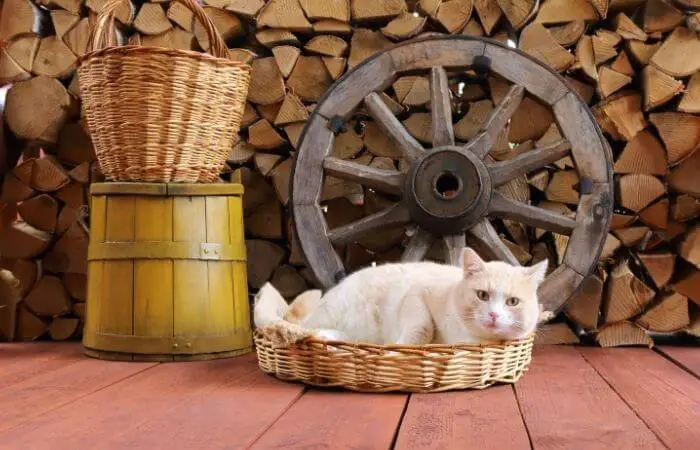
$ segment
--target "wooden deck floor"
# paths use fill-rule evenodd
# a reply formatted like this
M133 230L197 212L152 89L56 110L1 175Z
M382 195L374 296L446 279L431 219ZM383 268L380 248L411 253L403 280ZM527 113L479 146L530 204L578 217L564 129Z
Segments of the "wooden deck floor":
M84 358L78 344L0 344L0 446L3 450L74 449L326 449L585 449L670 448L688 450L700 447L700 348L667 347L654 351L640 348L610 349L575 347L542 347L536 351L531 369L516 386L496 386L486 390L422 395L387 394L375 395L305 389L300 385L281 382L260 373L252 356L220 361L170 364L105 362Z

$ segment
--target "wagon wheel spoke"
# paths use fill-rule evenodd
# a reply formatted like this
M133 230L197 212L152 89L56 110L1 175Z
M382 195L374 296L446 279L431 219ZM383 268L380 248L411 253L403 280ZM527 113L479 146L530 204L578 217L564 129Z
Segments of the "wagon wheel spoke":
M522 101L524 94L524 88L519 85L513 85L498 106L490 114L482 126L479 132L465 147L465 149L472 152L478 157L482 159L486 156L496 143L499 135L513 115Z
M394 115L386 104L377 93L371 93L365 97L364 102L369 112L381 129L389 135L391 139L395 142L408 161L414 161L420 157L425 151L423 147L406 129Z
M342 245L350 243L373 231L404 225L410 223L410 218L408 210L404 203L398 203L390 207L352 223L330 230L328 236L331 241L334 245Z
M529 151L509 160L488 165L494 187L500 186L517 177L554 162L566 156L569 152L571 148L570 142L566 139L562 139L544 147L539 148Z
M561 234L567 235L571 235L576 226L576 221L569 217L545 209L532 206L508 198L497 192L494 192L489 205L489 214L495 216L514 220L524 224Z
M445 253L444 254L446 260L450 265L460 266L460 256L462 251L466 245L466 239L464 233L460 234L454 235L446 235L442 237L444 248Z
M405 174L395 170L381 169L334 157L326 157L324 160L324 168L329 175L346 180L356 182L367 187L373 188L379 191L391 194L400 194L403 189L405 178Z
M506 245L503 242L498 235L496 231L487 218L483 218L482 220L472 227L469 231L470 236L482 247L490 253L493 258L515 265L520 265L519 261Z
M401 262L414 262L423 260L435 240L435 236L431 233L421 228L417 228L415 232L411 237L401 258Z
M451 102L451 98L447 75L443 67L433 67L431 70L430 82L431 88L432 130L432 142L433 148L448 146L453 146L455 142L452 120Z

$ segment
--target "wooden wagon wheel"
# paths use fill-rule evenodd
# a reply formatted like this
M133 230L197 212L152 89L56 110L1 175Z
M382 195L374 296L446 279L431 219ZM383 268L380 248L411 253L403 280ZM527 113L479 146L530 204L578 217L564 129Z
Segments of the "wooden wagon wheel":
M543 303L551 311L558 311L596 265L606 236L613 207L611 160L610 149L587 106L560 76L530 56L494 41L460 36L423 39L403 44L373 56L342 77L319 102L302 135L292 178L292 209L297 236L303 252L319 283L327 289L345 276L345 266L334 249L391 226L414 226L401 258L404 262L422 260L434 242L442 240L446 261L456 262L460 250L468 240L489 256L517 264L518 260L500 239L489 218L503 218L568 236L568 244L560 265L546 279L539 291ZM519 176L571 154L578 173L579 204L574 218L512 200L498 191L498 187ZM467 71L496 74L513 84L473 137L465 143L456 142L453 128L449 74ZM343 124L361 104L367 112L399 148L408 170L378 168L330 156L335 137ZM564 137L553 144L530 150L505 161L496 161L488 154L501 131L507 124L526 94L544 105L549 105ZM388 88L400 75L429 72L432 146L424 146L408 132L379 94ZM374 191L393 195L398 201L387 208L344 226L329 229L321 202L325 175L352 181Z

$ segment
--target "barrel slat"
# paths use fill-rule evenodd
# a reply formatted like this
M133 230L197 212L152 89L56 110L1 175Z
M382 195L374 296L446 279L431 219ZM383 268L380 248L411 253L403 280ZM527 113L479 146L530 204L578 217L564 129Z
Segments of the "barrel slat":
M229 221L229 230L232 246L236 248L241 248L245 253L245 240L242 197L228 197ZM233 290L234 297L248 302L247 268L245 264L239 263L232 264ZM236 308L234 313L235 325L237 329L251 329L251 320L249 310L242 308Z
M221 332L236 326L234 315L234 304L227 299L233 298L233 282L231 268L231 264L227 262L207 261L209 277L209 302L211 309L219 312L212 317L211 329ZM207 243L231 244L229 225L228 198L223 197L208 196L206 200L206 217Z
M134 332L136 336L159 337L173 337L173 262L169 260L139 260L135 262L134 277ZM173 240L172 198L164 197L143 197L138 199L136 203L135 242Z

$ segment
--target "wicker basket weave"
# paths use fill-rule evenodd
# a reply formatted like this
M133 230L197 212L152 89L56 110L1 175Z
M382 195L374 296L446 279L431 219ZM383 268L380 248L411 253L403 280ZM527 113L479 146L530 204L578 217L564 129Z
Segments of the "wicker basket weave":
M298 381L314 386L327 387L341 387L351 390L365 392L383 392L400 391L424 393L463 389L482 389L497 383L515 383L529 367L533 345L534 335L522 340L491 345L465 345L386 346L310 340L297 344L280 347L275 345L262 331L256 330L254 337L260 369L283 380Z
M114 10L125 0L110 0L99 14L88 48L92 51L81 58L78 72L83 111L100 166L108 180L151 182L216 182L239 130L250 80L250 66L229 60L226 44L200 5L194 0L177 0L193 11L195 18L200 21L207 33L212 55L189 51L137 46L115 46Z

